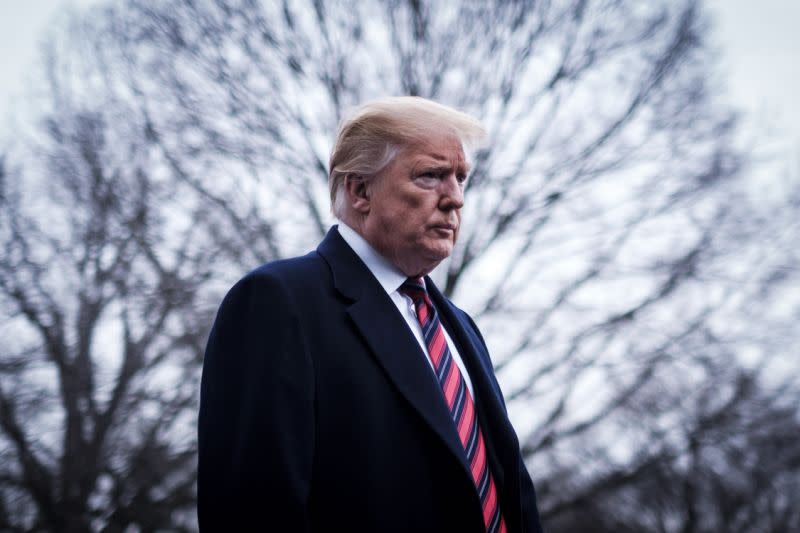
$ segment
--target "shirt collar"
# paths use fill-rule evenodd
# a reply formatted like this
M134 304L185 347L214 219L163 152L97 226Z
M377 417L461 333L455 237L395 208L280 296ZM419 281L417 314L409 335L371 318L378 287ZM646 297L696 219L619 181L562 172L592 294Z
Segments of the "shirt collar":
M401 271L373 248L361 235L344 223L340 221L338 225L338 230L340 235L359 257L388 294L391 294L397 290L407 278Z

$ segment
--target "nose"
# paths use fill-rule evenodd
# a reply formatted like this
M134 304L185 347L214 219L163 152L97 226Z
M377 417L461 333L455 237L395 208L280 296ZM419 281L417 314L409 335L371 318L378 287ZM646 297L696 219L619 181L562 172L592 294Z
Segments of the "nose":
M447 211L462 208L464 204L463 187L463 182L459 181L455 173L448 176L440 182L441 189L441 193L439 205L440 209Z

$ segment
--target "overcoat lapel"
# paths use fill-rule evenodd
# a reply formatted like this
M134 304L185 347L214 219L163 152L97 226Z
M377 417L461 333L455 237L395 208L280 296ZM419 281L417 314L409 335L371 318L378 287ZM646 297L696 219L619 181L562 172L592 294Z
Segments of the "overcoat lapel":
M493 371L489 357L472 327L462 315L438 290L428 278L426 284L430 296L448 330L456 343L473 385L476 409L481 427L487 440L487 447L495 457L498 468L493 469L493 474L501 496L504 515L509 526L519 523L521 519L519 503L519 466L516 462L519 445L509 421L502 400L501 392L492 379Z
M344 296L352 301L347 310L355 326L370 348L371 353L383 368L399 392L421 416L458 460L467 480L472 484L472 479L462 446L439 386L417 342L405 321L389 297L365 265L333 227L318 248L318 252L326 259L333 273L335 287Z

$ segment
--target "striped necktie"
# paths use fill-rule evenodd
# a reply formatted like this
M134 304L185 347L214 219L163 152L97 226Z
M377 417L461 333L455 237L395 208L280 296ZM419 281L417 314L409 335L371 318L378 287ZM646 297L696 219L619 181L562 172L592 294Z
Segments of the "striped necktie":
M466 454L474 483L481 501L485 526L488 533L506 532L506 526L499 506L497 491L487 460L484 438L479 426L473 401L462 375L452 356L444 335L444 331L436 310L428 295L422 278L415 279L409 278L398 290L412 299L434 370Z

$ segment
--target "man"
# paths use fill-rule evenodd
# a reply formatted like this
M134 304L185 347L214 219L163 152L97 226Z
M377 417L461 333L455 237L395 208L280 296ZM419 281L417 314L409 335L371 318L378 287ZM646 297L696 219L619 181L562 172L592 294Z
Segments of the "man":
M541 532L533 485L521 458L518 440L510 424L483 339L473 321L441 294L426 275L450 254L458 236L464 184L468 172L463 147L472 145L484 135L479 123L467 115L421 98L403 97L378 100L362 106L341 125L330 163L331 202L340 224L333 227L316 250L303 257L270 263L248 274L232 288L222 304L209 339L203 371L199 425L198 513L202 531L493 532Z

